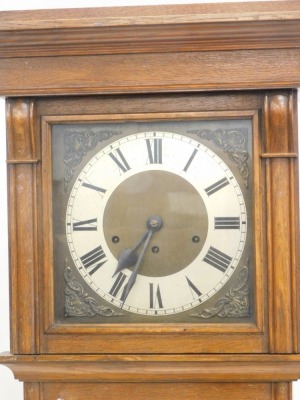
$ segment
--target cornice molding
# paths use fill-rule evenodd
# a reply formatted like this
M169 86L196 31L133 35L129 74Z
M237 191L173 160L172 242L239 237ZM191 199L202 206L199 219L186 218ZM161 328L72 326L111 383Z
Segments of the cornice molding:
M11 30L26 30L64 28L79 28L112 26L172 24L177 24L199 22L203 23L216 22L260 21L277 20L286 20L299 19L300 15L300 6L298 0L268 0L264 1L251 1L239 3L218 3L186 4L125 7L108 7L73 9L60 9L16 11L4 11L0 13L0 31Z
M299 377L300 371L299 355L274 356L270 355L232 356L230 361L226 360L224 356L204 356L192 357L183 361L178 358L172 360L172 357L147 357L128 356L110 357L88 356L83 355L77 356L12 356L7 354L0 357L0 362L12 370L16 379L28 382L34 382L38 381L45 382L118 382L193 382L277 382L295 380Z
M181 52L222 50L296 48L300 47L300 1L270 1L265 2L214 4L201 4L169 6L135 7L59 10L0 12L0 58L73 55L122 54L130 53Z

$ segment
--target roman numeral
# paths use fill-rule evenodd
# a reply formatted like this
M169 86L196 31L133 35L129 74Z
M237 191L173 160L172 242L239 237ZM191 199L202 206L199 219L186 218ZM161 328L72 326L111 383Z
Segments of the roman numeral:
M206 192L208 196L209 196L218 191L229 184L229 182L227 178L225 177L221 179L205 189Z
M162 164L162 139L154 139L151 141L150 139L146 139L147 150L148 152L149 162L152 164L156 163L157 164Z
M83 265L90 275L92 275L103 265L107 262L107 259L105 254L101 246L99 246L80 257L80 258Z
M184 171L186 172L191 164L196 155L198 151L199 150L195 149L194 150L186 164L183 170Z
M123 272L120 272L117 276L116 281L115 279L114 283L109 292L110 295L117 298L121 292L121 296L120 299L123 303L125 300L125 294L127 286L127 284L124 285L125 281L126 281L127 277Z
M204 261L224 273L229 266L232 260L232 258L222 252L211 246L203 260Z
M150 308L163 308L163 306L161 294L159 285L158 284L155 291L154 287L155 286L153 283L149 283L150 293Z
M109 153L109 155L111 158L124 173L129 170L130 170L130 167L125 158L123 154L119 148L117 150L116 148L115 155L113 152Z
M215 217L214 220L214 229L240 229L240 217Z
M190 279L186 276L186 279L190 289L191 289L191 291L193 298L197 297L197 298L201 296L202 294L198 288L192 283ZM195 292L197 296L194 295Z
M106 191L107 190L100 187L84 182L82 185L84 187L88 188L92 190L94 190L101 193L105 193Z
M73 231L97 231L97 218L92 219L83 221L73 222Z

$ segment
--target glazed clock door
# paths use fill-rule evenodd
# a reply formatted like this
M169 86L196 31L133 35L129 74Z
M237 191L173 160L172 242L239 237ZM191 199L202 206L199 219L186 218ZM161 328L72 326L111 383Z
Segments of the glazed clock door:
M206 111L212 98L196 95L189 104L183 96L156 96L156 103L148 96L82 99L70 102L40 100L41 130L43 141L43 206L46 211L43 230L44 239L51 245L43 247L44 258L48 263L43 274L46 310L41 344L46 352L62 351L64 345L71 346L74 352L134 352L138 353L159 352L263 352L267 345L263 324L265 304L262 293L264 283L262 271L263 231L255 222L264 210L260 189L260 165L253 162L259 158L259 92L249 95L226 95L227 104L212 112ZM233 346L224 348L223 340L230 337ZM134 112L137 103L142 111ZM173 112L174 107L181 107L181 111ZM89 338L83 345L82 337Z

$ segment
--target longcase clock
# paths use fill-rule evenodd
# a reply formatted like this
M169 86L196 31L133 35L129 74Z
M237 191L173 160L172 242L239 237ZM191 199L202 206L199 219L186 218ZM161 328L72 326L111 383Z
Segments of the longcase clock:
M0 358L25 385L25 400L81 399L187 399L290 400L292 381L300 378L299 337L298 195L297 154L297 87L300 83L300 7L298 1L231 4L21 12L0 13L0 93L6 96L8 157L11 315L11 350Z

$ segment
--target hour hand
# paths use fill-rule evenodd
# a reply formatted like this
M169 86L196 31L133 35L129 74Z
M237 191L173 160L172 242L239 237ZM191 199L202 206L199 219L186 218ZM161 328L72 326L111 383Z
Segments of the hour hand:
M135 265L138 259L138 254L137 256L136 251L142 243L146 240L149 230L147 230L142 236L132 249L128 248L122 250L119 257L117 267L113 275L114 276L120 271L124 269L132 266Z

